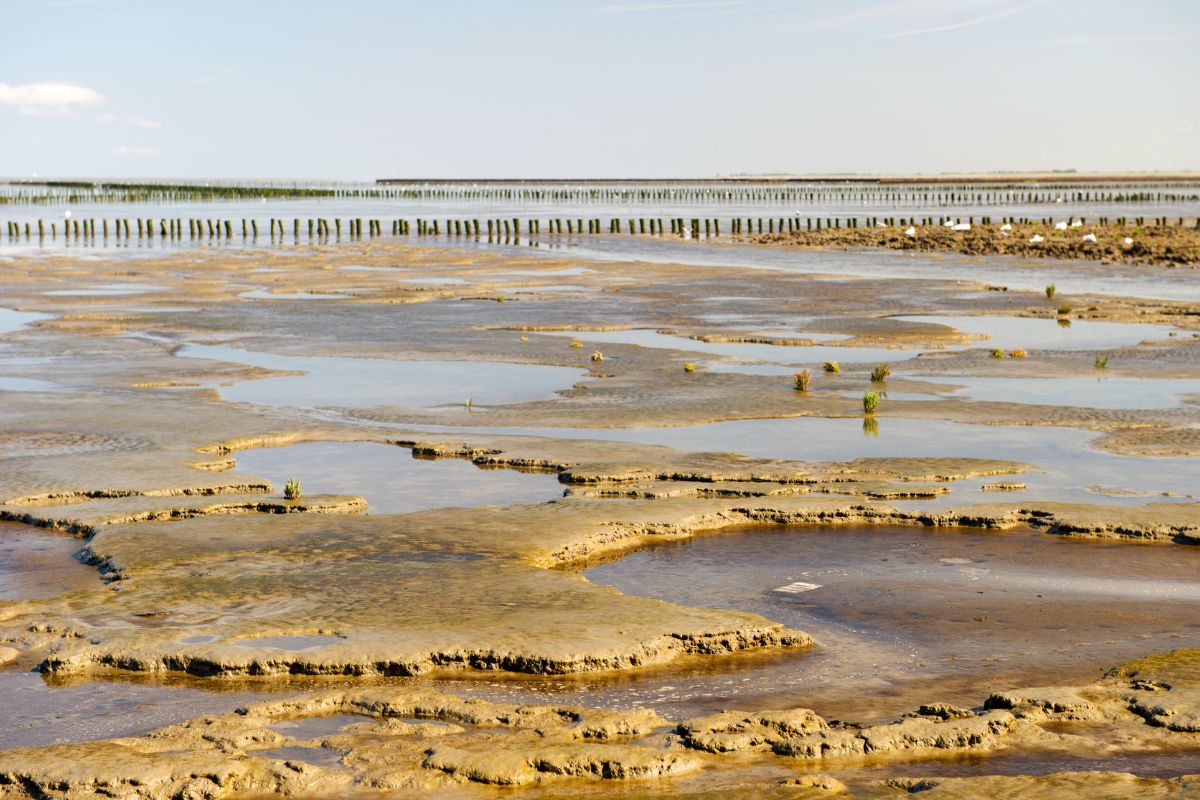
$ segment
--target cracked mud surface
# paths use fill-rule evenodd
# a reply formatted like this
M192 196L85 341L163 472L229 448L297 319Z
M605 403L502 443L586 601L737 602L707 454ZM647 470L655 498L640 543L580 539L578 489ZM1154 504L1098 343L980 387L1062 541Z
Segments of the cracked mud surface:
M90 576L60 569L58 591L12 591L0 605L0 683L35 667L53 685L112 681L135 698L142 680L266 698L242 711L168 725L142 736L0 751L0 795L82 797L102 790L144 797L408 792L494 796L494 786L522 786L548 796L607 792L780 797L1023 794L1193 797L1200 748L1194 651L1147 657L1100 680L1035 690L1050 674L965 675L947 694L968 705L906 703L931 687L897 686L885 707L916 712L903 720L860 712L856 728L828 701L756 694L749 710L672 716L630 696L600 708L569 681L656 682L715 664L730 677L763 657L785 667L824 646L820 638L746 609L691 606L596 585L578 571L651 545L745 525L833 525L850 537L859 526L1020 530L1170 553L1200 542L1200 505L1186 495L1200 427L1196 398L1114 408L953 398L936 379L1129 378L1161 393L1160 381L1200 379L1200 318L1182 301L990 291L971 281L836 280L720 267L585 262L564 293L560 271L582 265L569 257L359 243L259 253L209 251L126 260L31 256L0 266L5 305L46 315L2 337L4 376L40 383L0 392L0 529L68 541ZM558 477L566 496L539 503L467 502L403 513L372 513L365 470L357 492L320 494L320 468L355 471L341 462L305 465L316 492L285 501L278 484L238 466L240 451L320 442L366 442L419 459L464 459L483 469L532 470ZM422 379L472 391L471 403L367 396L351 372L319 384L319 392L266 405L229 398L230 388L286 379L298 360L319 356L335 367L352 358L452 365ZM894 318L932 314L1160 325L1120 346L1029 348L1026 358L994 358L985 339L949 325ZM707 447L686 446L689 426L759 420L845 420L856 439L806 444L802 427L762 448L732 429ZM489 402L487 363L573 368L575 377L548 400ZM890 426L936 423L964 442L964 455L914 446L872 453L872 431L885 443ZM270 727L280 720L344 715L356 719L306 740ZM49 294L108 281L154 287L133 296ZM562 683L549 706L503 702L512 694L552 680ZM666 331L665 341L587 342L587 331ZM975 431L1011 430L1017 444L1002 455L970 444ZM874 385L859 348L888 352L893 375ZM876 414L864 417L860 396L872 387L891 393ZM25 557L5 561L28 584L46 565ZM445 480L469 498L476 473L458 471ZM621 435L672 430L671 446ZM221 345L220 360L187 353L187 344ZM790 372L811 370L811 390L795 391ZM974 760L959 773L938 770L945 758ZM1098 647L1092 675L1119 662ZM1083 431L1098 439L1069 444L1052 436ZM823 372L822 361L844 350L840 372ZM349 295L343 299L290 299L294 293ZM714 319L727 295L740 312ZM1195 644L1195 629L1180 628L1180 645ZM1120 468L1098 472L1102 452ZM396 268L348 272L346 264ZM1087 761L1101 744L1110 760Z

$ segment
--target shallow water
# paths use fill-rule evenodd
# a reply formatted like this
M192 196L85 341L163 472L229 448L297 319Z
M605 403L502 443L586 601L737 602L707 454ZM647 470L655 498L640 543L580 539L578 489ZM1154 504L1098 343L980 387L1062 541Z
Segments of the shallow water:
M96 296L122 296L142 294L162 289L163 287L157 285L140 283L128 283L116 282L72 289L47 291L42 294L49 296L79 297Z
M348 294L305 292L273 292L263 289L241 292L238 297L253 299L278 300L310 300L333 299L347 299L353 296Z
M962 529L878 528L811 527L749 528L660 546L584 572L587 579L634 594L695 606L745 609L812 634L820 644L814 651L721 675L652 679L639 686L599 688L587 700L640 701L683 712L724 707L780 707L780 695L843 719L862 713L887 715L934 699L977 705L990 689L1046 683L1045 670L1054 670L1056 684L1076 675L1098 678L1105 668L1144 654L1200 642L1200 590L1193 580L1200 566L1200 548L1073 540L1027 531L992 533ZM800 581L818 586L801 592L780 591ZM968 685L958 689L955 679L969 677ZM911 697L904 686L922 687Z
M968 316L913 315L894 317L899 320L947 325L966 333L984 335L985 339L972 346L986 348L1017 349L1099 350L1126 347L1146 340L1165 339L1176 329L1171 326L1140 323L1124 323L1084 320L1070 320L1070 326L1059 325L1060 320L1005 316Z
M0 376L0 391L40 392L55 391L61 391L64 387L60 384L46 381L31 379L4 377Z
M0 334L6 333L18 330L37 320L47 318L51 315L32 312L24 312L6 308L0 307Z
M482 469L463 459L416 459L407 448L366 442L348 443L324 442L242 451L235 454L239 470L268 479L279 488L290 478L300 479L305 492L357 495L366 497L370 513L397 514L433 508L543 502L563 495L563 487L553 473L530 473L504 469Z
M1152 379L1109 377L1099 369L1095 377L1044 378L918 377L923 381L941 384L952 384L956 388L946 387L943 391L951 396L987 401L1055 405L1085 408L1132 409L1175 408L1182 404L1181 395L1200 393L1200 379Z
M307 373L303 375L243 381L218 388L223 399L242 402L305 407L345 406L358 407L386 404L427 407L449 404L462 405L469 399L479 409L489 406L552 398L558 390L567 389L587 376L584 370L562 367L494 362L450 361L396 361L364 358L288 356L213 345L188 344L177 355L239 363L274 370Z
M253 648L266 648L283 650L293 652L298 652L321 647L341 641L342 637L334 636L306 635L282 635L234 640L232 644Z
M1144 504L1147 496L1170 492L1184 496L1195 495L1200 484L1200 459L1178 457L1132 458L1098 450L1088 445L1097 433L1067 427L974 425L944 421L880 417L872 433L861 418L800 417L788 419L739 420L672 428L458 428L447 426L412 426L427 430L508 434L658 444L689 451L734 452L756 457L808 461L837 461L874 457L947 457L1004 459L1037 465L1035 472L950 483L951 493L934 501L911 501L897 506L923 508L999 499L979 492L980 484L1011 480L1028 483L1029 488L1021 497L1066 501ZM1142 493L1138 496L1100 495L1086 488L1095 484ZM848 413L856 401L847 398Z
M104 585L96 569L79 561L75 554L80 550L81 542L78 538L45 529L12 522L0 522L0 601L47 598L74 591L100 588Z

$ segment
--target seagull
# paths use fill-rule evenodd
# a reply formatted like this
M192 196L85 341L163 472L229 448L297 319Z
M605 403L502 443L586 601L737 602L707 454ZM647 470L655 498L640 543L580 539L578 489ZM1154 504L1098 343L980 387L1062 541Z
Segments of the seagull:
M1072 220L1070 227L1074 228L1083 226L1082 220Z
M1083 236L1082 239L1083 242L1094 243L1098 240L1094 233L1088 233Z
M1125 237L1124 242L1125 245L1128 246L1133 244L1133 239L1129 237Z
M967 231L971 229L971 223L959 223L952 226L952 230L957 231Z
M71 217L71 212L69 209L64 211L64 218L66 219L70 219Z
M1029 239L1029 243L1040 243L1044 241L1044 237L1040 235L1036 234Z
M1055 224L1055 230L1061 230L1065 231L1067 228L1067 221L1062 221Z
M911 226L904 231L905 235L909 237L915 237L916 233L915 228Z

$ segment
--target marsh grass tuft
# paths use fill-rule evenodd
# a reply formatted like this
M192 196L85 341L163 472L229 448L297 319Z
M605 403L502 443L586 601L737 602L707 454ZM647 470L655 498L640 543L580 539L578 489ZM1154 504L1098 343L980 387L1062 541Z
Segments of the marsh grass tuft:
M696 364L693 362L684 362L684 371L687 373L694 373L696 370Z
M574 341L570 343L569 347L574 348L582 348L583 346L582 342L578 341Z
M604 358L603 354L599 351L595 351L590 355L590 360L595 363L603 362Z
M286 500L297 500L301 495L301 481L291 478L285 483L283 495Z
M1047 299L1053 299L1056 292L1056 287L1054 283L1048 284L1045 288L1045 292Z
M1016 359L1025 359L1028 355L1027 350L1018 348L1019 349L1014 349L1009 352L1010 357Z
M1071 306L1063 305L1057 308L1057 313L1060 315L1065 315L1071 313Z
M885 364L878 364L873 369L870 376L871 382L878 383L886 381L891 374L890 368Z
M1103 369L1107 368L1108 362L1108 356L1106 355L1097 354L1094 361L1094 365L1096 369Z
M795 373L793 377L794 383L794 388L799 391L808 392L811 380L811 372L807 369L802 370L802 371Z
M862 402L864 413L869 414L873 414L879 406L881 399L886 396L886 393L875 391L866 391L863 395Z
M991 358L996 359L1004 359L1007 354L1003 349L999 348L993 348L990 352Z
M833 360L824 361L823 367L824 371L832 374L840 372L840 366L838 362Z

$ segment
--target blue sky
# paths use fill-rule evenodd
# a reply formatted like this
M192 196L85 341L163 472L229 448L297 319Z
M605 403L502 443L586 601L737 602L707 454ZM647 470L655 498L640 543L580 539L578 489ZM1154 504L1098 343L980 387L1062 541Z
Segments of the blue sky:
M0 175L374 178L379 177L658 177L770 172L922 172L1029 169L1200 169L1200 4L1187 0L953 0L856 0L849 2L718 0L644 2L447 0L442 2L265 0L0 0Z

